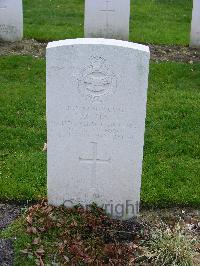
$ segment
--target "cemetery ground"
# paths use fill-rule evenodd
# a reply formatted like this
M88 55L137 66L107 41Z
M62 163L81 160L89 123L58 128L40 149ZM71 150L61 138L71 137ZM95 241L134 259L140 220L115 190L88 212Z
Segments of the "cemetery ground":
M63 260L85 261L97 258L104 263L111 257L119 263L127 265L124 255L131 254L126 258L133 262L138 260L140 266L157 258L158 254L153 253L151 249L155 249L154 242L149 242L153 236L151 232L156 232L156 243L160 243L159 254L166 251L162 245L164 238L164 246L173 243L178 243L179 257L186 261L186 258L194 257L198 266L199 261L194 253L199 251L198 241L199 229L200 182L199 177L200 168L199 159L200 126L198 122L200 98L199 89L200 62L190 63L186 59L187 63L179 62L151 61L145 141L145 149L142 184L142 219L130 223L128 228L126 224L111 223L105 219L109 224L106 228L93 213L88 214L91 219L96 221L104 234L94 231L91 237L86 237L90 244L86 243L94 253L81 254L86 247L76 243L80 249L66 252L66 245L73 242L74 237L65 245L61 236L60 249L56 240L63 232L57 224L48 224L45 231L39 230L42 224L35 224L34 219L38 216L37 207L33 207L20 218L0 234L2 238L14 239L16 265L33 265L56 261L64 263ZM43 57L9 55L0 57L1 77L1 141L1 156L2 162L0 194L2 206L11 210L5 211L3 228L14 218L18 215L21 209L27 209L27 204L32 205L46 196L46 153L42 151L46 136L45 99L45 61ZM84 239L85 235L85 225L89 223L74 210L75 214L65 213L67 223L63 228L80 233L80 239ZM55 216L55 210L48 209L45 203L39 207L42 223L51 221L43 219L47 214L51 217ZM10 240L6 240L3 245L6 250L10 250L11 246ZM174 259L176 247L165 256ZM109 240L104 236L113 231L118 232L113 236ZM12 252L4 253L8 260L12 258ZM32 211L33 222L29 225L29 216ZM147 206L153 209L149 215L146 210ZM55 249L59 255L50 256ZM11 202L15 203L13 215ZM98 253L104 245L103 253ZM168 208L158 212L163 207ZM62 214L57 214L60 220ZM129 245L134 242L134 246ZM75 253L80 255L74 256Z
M172 61L189 63L198 62L200 61L200 50L195 48L190 48L186 46L172 45L164 45L148 44L150 48L151 55L151 59L155 61ZM9 43L11 42L5 43L1 43L0 41L0 56L11 55L30 55L37 58L40 57L45 57L46 47L48 42L40 42L33 39L26 39L19 42Z
M200 72L200 63L190 64L171 62L151 62L149 88L145 141L145 151L143 173L142 201L144 205L155 206L185 205L197 207L200 203L200 189L198 176L200 171L199 158L200 126L198 122L200 98L199 91L200 82L199 78ZM45 60L41 58L37 59L29 56L7 56L0 58L1 78L1 98L2 102L1 121L1 138L2 164L0 196L2 200L38 200L46 195L46 155L42 150L46 137L45 98Z
M169 44L187 45L189 42L189 36L191 20L192 0L173 0L167 1L155 0L135 0L131 2L130 40L131 41L142 43ZM55 1L43 0L36 0L34 1L24 0L24 22L25 38L32 39L32 38L40 41L78 38L83 37L84 3L83 0L66 1L64 0ZM63 19L67 16L67 20Z
M190 0L159 1L135 0L132 6L132 10L130 40L136 42L151 44L152 58L150 70L143 170L141 200L142 211L138 219L120 223L109 218L94 205L91 211L84 211L79 207L70 210L50 207L41 199L46 198L46 153L42 150L46 139L45 88L45 67L44 50L48 40L83 37L83 1L77 0L72 1L24 0L25 41L13 44L0 44L0 96L1 100L0 125L0 148L1 152L0 195L0 265L10 265L14 259L16 265L56 265L55 263L69 264L83 262L95 265L105 265L110 260L117 265L166 265L193 265L200 265L200 215L199 211L200 201L200 155L199 151L200 135L199 112L200 100L200 50L188 48L192 4ZM14 247L15 255L11 251Z

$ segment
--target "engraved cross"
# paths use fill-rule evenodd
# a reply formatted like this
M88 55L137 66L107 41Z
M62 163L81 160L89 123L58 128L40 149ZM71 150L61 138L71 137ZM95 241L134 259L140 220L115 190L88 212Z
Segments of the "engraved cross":
M93 147L92 157L91 159L89 158L84 159L84 158L79 157L79 161L83 163L91 163L92 167L92 178L93 176L96 180L96 172L97 164L99 163L103 164L110 163L111 159L110 158L108 159L99 159L97 156L97 145L99 145L95 142L91 142L91 143Z
M106 8L99 11L104 12L115 12L115 10L110 8L109 10L109 3L113 3L112 2L111 0L107 0L105 1L106 5Z
M109 27L109 13L111 12L115 12L115 10L111 8L109 8L109 3L112 3L112 0L110 1L111 0L107 0L105 1L106 5L106 8L99 11L107 13L106 14L106 27L107 31Z

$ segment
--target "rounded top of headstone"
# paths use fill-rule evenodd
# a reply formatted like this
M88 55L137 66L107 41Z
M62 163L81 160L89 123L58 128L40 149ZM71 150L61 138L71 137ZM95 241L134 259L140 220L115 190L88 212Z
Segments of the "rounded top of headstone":
M143 45L126 41L112 39L96 38L78 38L76 39L69 39L51 42L47 44L47 49L54 48L62 46L79 45L99 45L116 46L121 47L128 48L141 51L148 53L150 53L149 48L148 46Z

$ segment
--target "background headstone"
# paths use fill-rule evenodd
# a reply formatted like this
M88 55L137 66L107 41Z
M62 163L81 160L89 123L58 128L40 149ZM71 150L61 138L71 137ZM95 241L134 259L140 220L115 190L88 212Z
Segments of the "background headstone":
M22 40L23 36L23 13L22 0L0 0L0 40L3 41L12 41L10 42L18 41Z
M200 47L200 0L193 0L193 7L192 20L191 33L190 46L193 47Z
M85 20L84 29L86 38L106 38L110 39L129 40L129 30L130 8L130 0L85 0Z
M77 39L49 43L47 49L47 120L48 142L48 199L50 204L57 205L64 204L68 207L79 203L86 205L95 202L113 215L127 219L137 214L140 197L140 193L142 166L147 94L149 63L149 48L145 46L122 41L102 39Z

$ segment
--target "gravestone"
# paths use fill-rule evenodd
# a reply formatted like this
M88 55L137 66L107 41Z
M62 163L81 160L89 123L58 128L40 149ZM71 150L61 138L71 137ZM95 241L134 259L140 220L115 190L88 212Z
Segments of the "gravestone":
M3 41L9 41L11 42L18 41L22 40L23 36L23 15L22 0L0 0L0 40Z
M57 206L63 204L68 207L79 204L86 206L94 202L105 209L114 217L126 219L136 215L139 207L145 123L149 65L149 48L145 46L122 41L102 39L76 39L49 43L47 47L47 121L48 143L48 197L49 203Z
M110 39L129 40L129 30L130 8L130 0L85 0L85 18L84 29L86 38L106 38Z
M193 47L200 47L200 0L193 0L193 5L192 22L191 31L190 46Z

